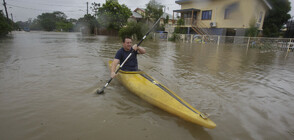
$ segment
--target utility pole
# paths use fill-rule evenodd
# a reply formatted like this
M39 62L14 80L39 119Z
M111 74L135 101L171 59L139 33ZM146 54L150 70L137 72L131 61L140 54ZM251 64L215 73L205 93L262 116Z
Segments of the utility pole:
M7 9L5 0L3 0L3 4L5 9L7 20L9 20Z
M88 14L88 1L87 3L87 16Z
M11 19L13 23L13 14L11 12Z

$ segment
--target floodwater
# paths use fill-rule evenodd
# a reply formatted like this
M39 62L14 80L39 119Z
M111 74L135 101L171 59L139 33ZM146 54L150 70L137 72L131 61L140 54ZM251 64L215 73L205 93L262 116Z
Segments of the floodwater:
M114 57L115 51L121 47L121 41L118 37L96 36L84 36L78 33L32 32L14 32L8 37L0 40L0 140L53 140L57 139L64 140L113 140L117 139L124 140L182 140L238 139L242 140L255 139L294 139L294 58L293 51L286 55L285 51L273 51L254 49L246 49L246 47L227 45L220 46L147 40L142 43L148 53L138 56L140 68L175 92L198 110L210 114L210 118L218 125L215 129L208 129L192 124L150 105L125 89L117 80L113 80L102 95L95 94L95 90L100 89L110 77L106 62Z

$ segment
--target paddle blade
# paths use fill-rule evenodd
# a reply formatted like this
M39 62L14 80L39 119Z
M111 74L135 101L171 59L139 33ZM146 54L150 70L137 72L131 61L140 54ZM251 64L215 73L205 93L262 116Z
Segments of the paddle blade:
M109 80L102 89L97 91L97 94L101 94L105 91L104 90L109 84L112 80L114 78L110 78Z
M97 92L95 93L99 94L103 94L104 92L105 87L101 88L103 89L97 90Z

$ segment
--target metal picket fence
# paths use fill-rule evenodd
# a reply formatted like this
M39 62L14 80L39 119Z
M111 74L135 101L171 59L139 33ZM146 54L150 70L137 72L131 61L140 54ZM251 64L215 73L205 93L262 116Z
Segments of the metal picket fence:
M269 50L281 50L289 52L293 52L294 50L294 38L276 38L258 37L254 37L234 36L218 36L216 35L208 36L193 34L174 34L176 35L165 33L154 33L154 38L157 39L164 40L168 40L173 37L175 41L180 41L188 43L212 44L220 45L223 44L231 44L249 48L255 48Z

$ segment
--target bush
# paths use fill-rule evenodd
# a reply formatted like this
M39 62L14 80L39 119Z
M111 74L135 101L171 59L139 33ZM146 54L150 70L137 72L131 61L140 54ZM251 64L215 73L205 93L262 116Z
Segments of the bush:
M180 27L180 25L184 25L184 21L182 18L178 20L177 23L177 27L175 27L175 29L174 33L181 34L186 34L187 31L186 28L182 27Z
M245 35L249 37L256 37L258 34L258 27L256 27L255 22L256 24L256 19L251 19L249 24L249 28L245 30L247 31L246 32Z
M184 25L184 19L180 18L177 22L177 25Z
M180 34L186 34L187 32L186 28L184 27L175 27L175 28L174 32Z
M165 26L163 25L158 25L156 29L156 31L164 31L165 30Z
M258 28L254 26L251 26L250 24L250 26L246 31L245 35L249 37L256 37L258 34Z
M178 34L174 32L175 33L173 33L171 38L168 38L169 41L175 41L179 39L180 38Z

